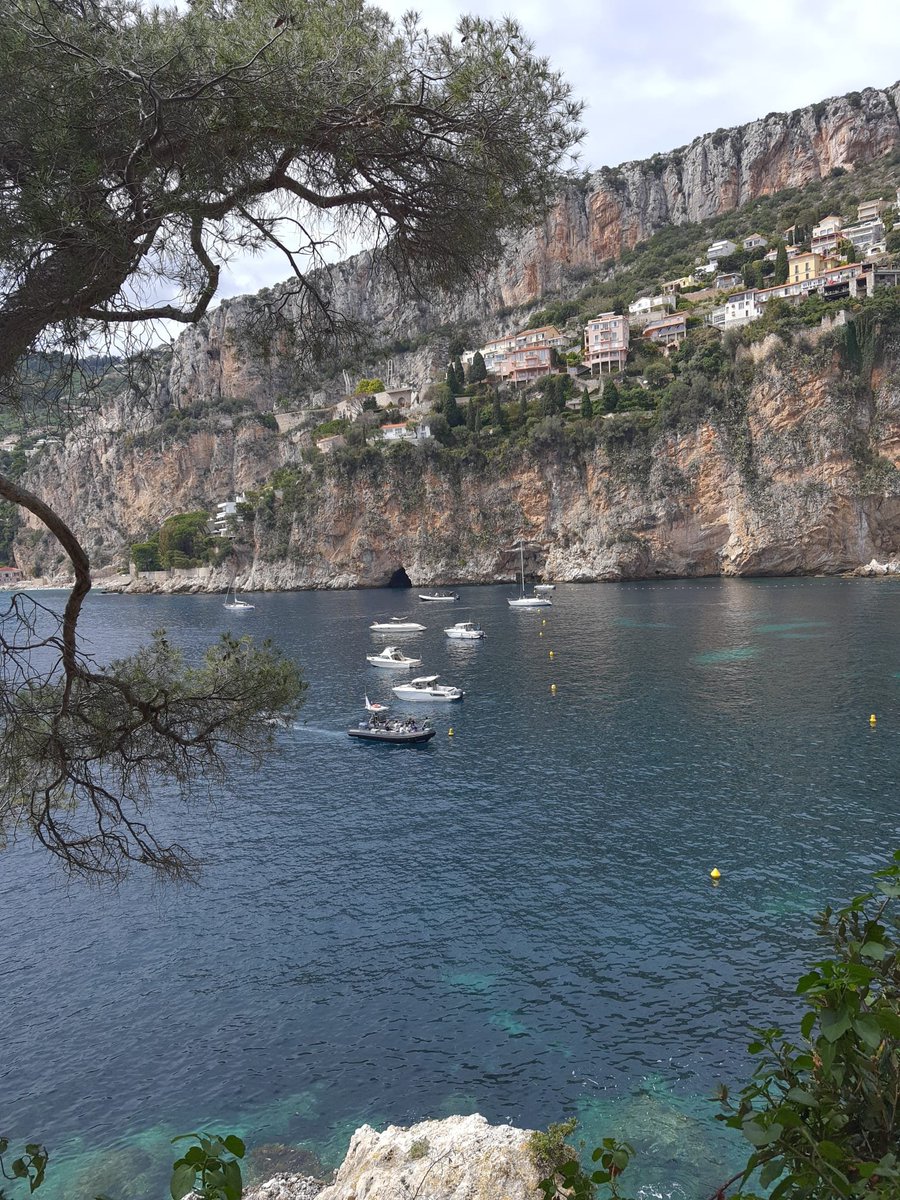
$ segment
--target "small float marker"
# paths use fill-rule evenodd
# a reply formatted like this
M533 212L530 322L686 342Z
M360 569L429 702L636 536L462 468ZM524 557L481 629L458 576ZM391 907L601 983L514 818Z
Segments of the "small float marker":
M877 722L876 714L872 713L869 718L869 722L871 726L875 726Z
M454 730L451 726L448 730L448 736L452 737L453 735L454 737Z
M710 876L714 881L718 881L721 877L721 874L717 867L715 867L710 871Z
M546 624L546 619L542 619L542 625L545 626Z
M552 659L554 658L554 653L551 649L549 652L549 658Z
M555 695L557 692L557 685L553 682L550 686L550 690L551 694Z

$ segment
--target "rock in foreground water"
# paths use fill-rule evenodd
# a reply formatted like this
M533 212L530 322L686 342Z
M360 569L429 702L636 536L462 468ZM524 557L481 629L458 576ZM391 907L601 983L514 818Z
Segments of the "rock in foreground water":
M391 1126L380 1133L365 1124L354 1133L347 1155L333 1182L317 1193L317 1200L507 1200L539 1200L538 1173L527 1148L531 1132L506 1125L493 1126L478 1114L423 1122L407 1128ZM280 1175L249 1194L246 1200L310 1200L316 1193L309 1190L314 1181L298 1176Z

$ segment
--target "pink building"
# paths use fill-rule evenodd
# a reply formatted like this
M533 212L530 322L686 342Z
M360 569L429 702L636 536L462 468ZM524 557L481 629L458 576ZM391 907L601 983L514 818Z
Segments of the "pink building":
M602 314L588 322L584 335L583 365L589 367L591 374L618 373L624 370L628 352L630 334L627 317L610 312Z
M526 382L557 372L558 368L554 362L555 352L553 347L537 344L532 344L527 346L510 350L503 355L496 364L494 370L505 382L518 383Z

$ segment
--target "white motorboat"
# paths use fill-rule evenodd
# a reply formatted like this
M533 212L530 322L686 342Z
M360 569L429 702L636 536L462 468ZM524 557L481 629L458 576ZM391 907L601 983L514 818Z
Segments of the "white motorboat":
M551 583L540 583L535 585L534 590L536 592L546 592L555 590L555 585Z
M438 675L430 675L413 679L406 684L396 686L392 688L393 693L401 699L408 701L457 701L463 698L465 692L454 686L437 684Z
M419 632L423 631L427 628L422 624L399 617L393 617L389 621L381 622L376 622L370 625L370 631L380 633L400 633Z
M368 697L368 695L365 695L365 710L371 713L380 713L388 711L389 706L376 702L371 702Z
M421 665L422 659L405 656L397 647L387 646L377 655L366 655L367 662L373 666L391 669L406 669Z
M457 592L449 593L444 592L440 593L436 592L434 593L419 594L417 598L421 601L436 602L444 602L446 603L458 601L459 597Z
M446 636L452 639L467 640L476 640L485 638L485 632L481 627L470 621L463 621L444 629Z
M523 609L552 606L552 601L545 597L534 594L530 596L526 595L525 588L524 565L524 549L521 540L518 547L520 552L520 574L521 582L519 598L508 598L508 603L510 607Z
M255 609L255 605L249 602L237 599L235 584L232 580L232 584L226 592L226 599L222 606L227 610L232 611L243 611Z

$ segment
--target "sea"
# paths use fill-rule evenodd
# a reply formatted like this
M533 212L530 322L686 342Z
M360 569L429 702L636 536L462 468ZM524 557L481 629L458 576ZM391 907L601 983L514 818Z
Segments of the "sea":
M717 1120L716 1085L740 1088L754 1065L745 1048L756 1025L796 1030L804 1010L794 990L797 977L826 950L815 931L815 913L860 891L900 843L900 584L893 580L715 580L557 586L549 609L513 610L508 587L462 587L455 605L424 604L408 589L259 594L248 612L225 611L222 596L89 596L82 626L88 648L100 662L134 651L161 627L192 657L226 630L271 638L300 664L310 687L298 722L277 731L273 755L182 810L162 798L148 814L206 861L198 886L163 884L138 871L118 888L69 881L29 843L0 855L0 1135L46 1144L51 1159L41 1200L163 1198L176 1135L202 1129L238 1133L248 1141L251 1179L288 1167L339 1164L353 1129L477 1112L491 1120L535 1129L574 1115L587 1148L612 1135L635 1145L629 1192L645 1200L704 1200L743 1163L749 1147ZM367 666L366 655L392 641L467 695L457 704L415 706L433 719L438 735L423 747L372 745L346 736L368 698L391 703L394 674ZM389 638L369 632L370 622L398 615L421 620L426 632ZM451 642L442 628L461 619L483 624L483 642ZM62 609L64 593L41 593L43 603Z

